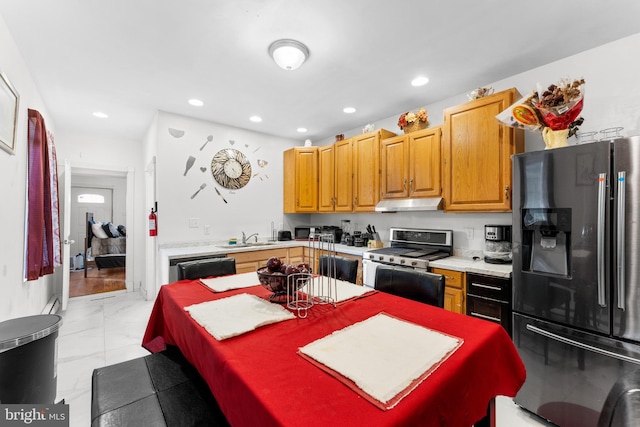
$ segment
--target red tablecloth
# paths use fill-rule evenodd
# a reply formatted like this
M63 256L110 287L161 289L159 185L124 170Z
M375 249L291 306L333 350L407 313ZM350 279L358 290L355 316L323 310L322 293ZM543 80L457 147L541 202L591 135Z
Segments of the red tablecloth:
M507 333L499 325L379 292L340 304L335 309L331 306L314 306L306 319L297 319L266 326L243 335L219 342L209 334L184 311L185 306L244 292L266 297L269 293L260 286L219 293L212 292L196 281L182 281L161 287L143 341L146 348L152 348L162 341L178 346L187 359L196 367L209 386L229 422L234 426L369 426L470 426L485 415L490 400L497 395L514 396L525 380L525 369ZM383 411L361 397L342 383L298 355L298 348L340 329L371 317L380 312L384 312L402 319L464 339L464 344L422 383L393 409Z

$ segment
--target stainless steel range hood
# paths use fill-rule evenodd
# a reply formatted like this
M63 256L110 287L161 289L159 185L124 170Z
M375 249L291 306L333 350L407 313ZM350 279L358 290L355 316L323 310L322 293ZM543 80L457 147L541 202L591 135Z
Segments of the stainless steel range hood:
M415 211L433 211L442 209L442 198L438 197L433 198L404 199L390 200L385 200L381 201L376 205L375 210L377 212L392 212Z

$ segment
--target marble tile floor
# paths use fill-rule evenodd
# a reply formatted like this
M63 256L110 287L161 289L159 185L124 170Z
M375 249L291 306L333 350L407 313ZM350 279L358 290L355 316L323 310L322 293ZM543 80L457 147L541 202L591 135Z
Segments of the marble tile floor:
M90 427L91 395L91 376L94 369L150 354L140 345L154 301L146 301L140 293L119 291L82 297L71 298L66 311L62 313L63 321L58 337L57 394L56 402L64 399L70 406L70 427ZM497 427L539 427L550 426L534 416L519 408L508 397L497 397Z

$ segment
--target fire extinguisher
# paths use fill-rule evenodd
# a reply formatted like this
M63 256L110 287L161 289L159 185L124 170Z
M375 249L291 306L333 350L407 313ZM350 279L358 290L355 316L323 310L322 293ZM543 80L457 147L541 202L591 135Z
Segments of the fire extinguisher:
M148 216L149 222L149 236L157 236L157 227L158 225L157 220L157 216L153 208L152 207L149 217Z

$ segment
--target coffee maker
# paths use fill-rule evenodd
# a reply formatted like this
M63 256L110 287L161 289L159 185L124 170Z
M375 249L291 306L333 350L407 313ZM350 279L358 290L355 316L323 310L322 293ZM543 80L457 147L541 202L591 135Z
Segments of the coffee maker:
M511 225L485 225L485 237L484 258L485 262L493 264L510 264L512 261Z

